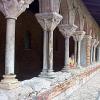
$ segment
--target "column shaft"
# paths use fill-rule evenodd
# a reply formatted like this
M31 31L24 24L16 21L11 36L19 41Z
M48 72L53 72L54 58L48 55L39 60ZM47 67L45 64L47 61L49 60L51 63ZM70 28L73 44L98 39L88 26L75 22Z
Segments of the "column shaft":
M5 57L5 74L12 74L10 73L14 74L14 65L15 51L15 19L9 19L11 18L7 19L7 23L6 34L6 44Z
M77 61L77 41L75 41L75 52L74 50L75 54L74 53L75 59L74 57L75 60L75 64Z
M68 65L69 59L69 37L66 37L65 40L65 69Z
M80 58L81 54L80 51L81 47L80 49L81 43L81 41L78 41L78 62L77 63L79 68L80 66Z
M93 53L94 55L93 50L93 45L91 48L91 65L93 62Z
M88 37L87 39L86 46L86 61L87 65L90 65L91 57L90 59L91 55L91 51L90 53L91 49L91 39L90 41Z
M95 54L96 56L96 47L94 47L94 51L93 54L94 52L93 58L93 62L97 61L96 60L95 56L96 58Z
M49 48L48 55L48 62L49 70L47 71L52 72L53 72L53 31L49 31L48 34L49 34L49 38L48 42L49 40L48 44Z
M100 60L100 47L98 47L98 54L97 52L98 58L98 63Z
M48 66L48 56L47 58L48 54L47 56L48 50L48 34L46 30L44 30L44 37L43 50L43 68L42 72L45 72L43 73L47 72Z

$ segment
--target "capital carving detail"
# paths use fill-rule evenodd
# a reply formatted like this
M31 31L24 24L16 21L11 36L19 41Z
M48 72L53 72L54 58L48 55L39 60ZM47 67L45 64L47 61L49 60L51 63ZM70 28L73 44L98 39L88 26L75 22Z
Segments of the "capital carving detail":
M95 46L96 40L96 39L92 38L91 43L93 48L94 44Z
M74 33L77 28L77 26L73 24L73 25L66 24L63 24L59 25L59 30L63 35L65 37L69 37Z
M36 17L39 23L44 30L51 31L52 30L53 31L60 22L61 21L63 17L59 14L55 12L52 12L48 13L42 13L36 14Z
M85 34L85 31L77 31L75 32L74 32L73 36L74 40L79 41L80 41L84 38Z
M20 14L26 10L26 8L29 8L29 4L30 4L35 0L0 0L0 10L4 15L6 18L13 18L17 19L17 18Z
M91 37L93 36L89 35L86 34L85 36L87 40L91 40L93 38Z
M95 43L94 47L96 48L98 46L99 42L98 39Z

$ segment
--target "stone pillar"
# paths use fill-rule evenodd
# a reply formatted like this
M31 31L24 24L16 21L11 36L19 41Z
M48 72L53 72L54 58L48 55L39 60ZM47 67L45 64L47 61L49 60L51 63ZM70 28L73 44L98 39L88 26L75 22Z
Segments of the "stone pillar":
M78 41L78 53L77 66L79 68L81 68L80 62L81 58L80 60L81 52L81 42L85 34L85 32L83 31L77 31L73 34L74 38Z
M14 66L15 52L14 54L15 48L15 21L16 19L11 18L7 18L7 22L6 35L6 44L5 57L5 74L14 74Z
M91 41L92 37L89 35L85 35L86 39L86 64L89 65L90 65L91 61Z
M48 50L48 35L46 30L44 30L44 35L43 48L43 69L40 75L41 76L42 75L43 76L47 74L48 66L48 54L47 56Z
M78 40L78 56L77 65L80 69L81 64L80 66L80 60L81 50L80 52L81 46L81 40Z
M69 39L70 37L73 33L73 31L74 33L77 28L78 27L74 25L62 24L58 26L60 27L59 28L60 32L64 35L65 39L65 64L63 69L61 70L65 72L69 70L66 69L68 69L69 59Z
M77 41L74 36L73 37L75 43L74 50L74 54L75 64L76 66L77 60Z
M99 41L97 39L94 46L94 54L93 61L95 64L96 60L96 49L99 43Z
M94 45L96 41L96 39L92 38L91 43L91 64L93 64L94 51Z
M96 46L94 46L93 57L93 63L95 63L96 51Z
M97 54L98 57L96 58L98 58L97 61L100 62L100 42L99 42Z
M47 51L43 54L44 58L43 60L45 60L43 62L48 64L46 65L45 63L43 66L43 69L47 69L47 72L46 71L41 73L47 73L47 74L49 78L50 75L50 77L54 74L53 71L53 32L56 27L60 22L62 20L62 16L55 12L51 12L49 13L42 13L36 14L36 17L41 26L42 26L43 30L46 30L46 33L44 34L47 34L46 37L47 35L46 40L47 44L46 45L44 48L44 51ZM44 76L45 74L44 75L42 74L41 76ZM45 65L47 66L45 68ZM47 54L47 58L46 56Z
M6 36L6 41L5 56L5 75L3 75L3 78L5 79L1 80L0 84L0 88L8 89L12 89L18 87L19 85L19 83L17 79L15 79L16 75L14 75L15 73L14 74L14 69L15 65L14 67L15 53L15 22L17 18L21 13L25 11L25 10L28 6L33 0L21 1L17 0L19 1L15 0L17 1L13 0L5 0L7 1L2 0L2 2L0 2L0 10L5 16L5 17L7 20Z
M67 69L69 61L69 40L70 36L66 36L65 39L65 63L64 61L65 65L62 71L67 71L68 67Z

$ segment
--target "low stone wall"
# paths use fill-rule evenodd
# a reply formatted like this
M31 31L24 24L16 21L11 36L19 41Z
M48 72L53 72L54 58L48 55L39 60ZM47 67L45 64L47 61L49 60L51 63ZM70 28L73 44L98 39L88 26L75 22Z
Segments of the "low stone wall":
M27 80L20 82L20 87L16 88L17 89L8 90L0 89L0 100L62 100L64 99L71 94L87 81L93 77L99 70L100 72L100 64L93 65L96 67L94 67L92 66L80 69L73 69L69 70L69 73L59 72L55 72L55 78L47 78L35 77L29 80Z
M63 100L64 96L63 93L66 92L66 97L68 94L68 96L73 92L87 81L96 74L99 69L100 69L100 65L99 65L95 67L91 67L91 66L87 68L81 73L73 76L69 79L64 81L64 82L60 84L55 86L49 90L46 91L42 93L39 93L37 96L37 100L58 100L58 98L62 98Z

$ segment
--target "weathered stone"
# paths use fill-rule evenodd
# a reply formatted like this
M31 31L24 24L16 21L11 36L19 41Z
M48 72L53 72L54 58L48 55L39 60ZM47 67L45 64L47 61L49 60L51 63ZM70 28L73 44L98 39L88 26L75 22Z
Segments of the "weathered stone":
M20 14L26 10L27 7L28 9L29 5L30 4L35 0L1 0L0 3L0 11L4 14L6 18L12 18L16 19Z
M73 35L74 38L77 42L78 40L78 54L77 67L80 68L81 68L80 62L81 50L81 42L85 34L85 32L83 31L76 31Z
M69 40L70 36L74 33L77 28L77 26L75 25L61 24L60 26L59 24L59 29L61 33L62 33L65 38L65 64L63 70L62 68L63 73L65 70L65 72L68 71L69 57Z
M47 53L43 55L46 57L45 62L46 63L47 63L46 67L47 67L49 68L44 68L46 66L44 64L43 68L43 69L47 69L48 73L46 72L48 74L48 78L49 76L52 77L54 75L53 70L53 33L54 29L55 29L62 19L62 16L55 12L52 12L48 13L42 13L36 14L36 17L42 28L43 28L44 32L47 32L44 34L47 34L46 38L47 40L46 39L47 43L47 45L46 43L44 50L45 48L45 53ZM45 76L45 71L44 73L43 71L44 75L41 76Z

